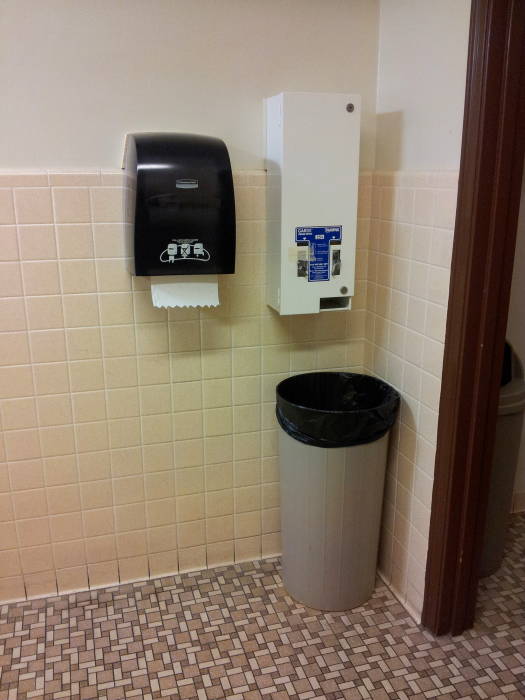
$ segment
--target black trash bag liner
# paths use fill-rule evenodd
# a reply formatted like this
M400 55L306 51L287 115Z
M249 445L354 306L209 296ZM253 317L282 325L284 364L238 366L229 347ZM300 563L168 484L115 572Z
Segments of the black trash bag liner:
M276 388L277 400L276 413L279 424L290 436L306 444L324 448L353 446L372 442L382 437L394 424L400 404L400 397L397 391L385 382L367 375L339 372L315 372L292 376L279 383Z
M506 385L511 381L513 377L512 368L512 357L513 353L511 345L506 341L505 341L503 361L502 368L502 375L500 385L502 387Z

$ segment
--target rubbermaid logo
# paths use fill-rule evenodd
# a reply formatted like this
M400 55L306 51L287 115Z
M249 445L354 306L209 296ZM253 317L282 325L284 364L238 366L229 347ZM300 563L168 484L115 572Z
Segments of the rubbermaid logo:
M186 178L176 179L176 188L183 189L191 189L198 188L199 184L198 179Z

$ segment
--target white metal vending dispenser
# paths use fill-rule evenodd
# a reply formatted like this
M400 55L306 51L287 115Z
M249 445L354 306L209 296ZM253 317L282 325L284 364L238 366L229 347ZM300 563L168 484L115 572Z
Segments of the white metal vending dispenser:
M279 94L266 100L267 159L268 183L267 303L282 315L316 313L320 311L349 309L354 291L360 120L361 104L359 95L301 92Z

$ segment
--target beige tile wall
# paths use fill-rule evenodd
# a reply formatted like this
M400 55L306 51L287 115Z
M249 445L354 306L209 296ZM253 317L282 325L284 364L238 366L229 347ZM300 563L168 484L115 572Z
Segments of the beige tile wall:
M371 219L369 245L365 369L394 385L403 394L400 418L392 435L387 476L380 559L380 570L402 601L418 616L422 608L434 464L450 266L457 188L457 173L379 173L374 172L369 201Z
M279 506L274 395L276 383L293 372L315 369L362 369L364 358L366 275L371 176L363 175L358 239L357 290L353 310L307 317L278 317L264 304L265 182L264 172L242 172L235 175L238 218L237 273L221 280L220 309L162 311L152 307L147 280L130 277L122 209L123 182L121 172L78 172L0 173L0 415L2 431L0 450L0 600L11 600L105 585L279 553ZM372 259L382 257L374 248ZM374 309L381 310L379 296Z

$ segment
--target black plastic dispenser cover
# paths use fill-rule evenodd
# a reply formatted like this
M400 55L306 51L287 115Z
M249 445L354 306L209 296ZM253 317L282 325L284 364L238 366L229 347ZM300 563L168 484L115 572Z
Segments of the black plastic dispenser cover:
M144 276L231 273L235 272L235 206L231 166L227 147L222 140L207 136L173 133L143 133L128 135L126 142L125 169L136 182L136 190L129 189L129 210L133 215L135 274Z
M292 376L279 383L276 388L277 400L276 414L279 424L289 435L301 442L323 448L354 446L375 441L387 433L394 423L399 409L400 397L395 389L383 381L367 375L339 372L315 372Z

